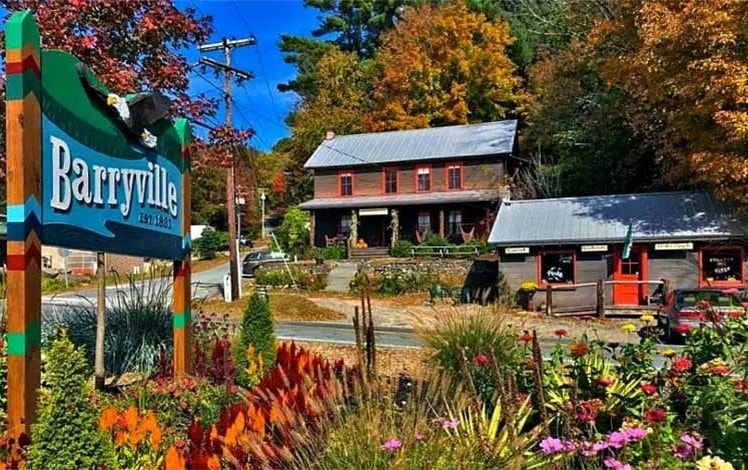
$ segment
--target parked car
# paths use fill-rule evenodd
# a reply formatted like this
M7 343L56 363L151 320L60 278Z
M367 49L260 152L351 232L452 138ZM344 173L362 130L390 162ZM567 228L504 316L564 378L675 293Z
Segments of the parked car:
M255 277L255 274L258 268L270 264L281 263L289 258L286 253L279 251L272 251L268 249L262 250L254 251L246 255L242 263L242 275L245 277Z
M719 288L690 288L688 289L675 289L667 297L660 310L658 321L660 328L664 331L666 339L670 340L674 338L679 325L687 325L692 328L710 325L709 320L704 317L704 310L698 305L704 301L708 302L711 310L721 315L743 315L746 311L746 303L741 299L740 292L732 293Z

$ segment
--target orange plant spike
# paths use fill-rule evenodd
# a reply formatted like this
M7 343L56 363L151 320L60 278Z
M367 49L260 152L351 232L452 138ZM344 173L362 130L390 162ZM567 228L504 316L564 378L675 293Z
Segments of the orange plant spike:
M170 446L167 451L165 457L165 470L186 470L186 463L185 458L181 456L179 452L174 446Z
M110 431L116 423L118 419L118 413L115 408L109 407L104 410L101 415L99 423L99 426L102 431Z

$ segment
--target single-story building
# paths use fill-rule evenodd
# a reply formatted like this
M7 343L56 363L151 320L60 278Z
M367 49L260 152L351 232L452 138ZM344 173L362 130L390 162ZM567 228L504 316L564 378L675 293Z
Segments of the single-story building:
M620 307L645 305L661 280L667 280L670 288L708 286L744 288L746 281L746 244L748 227L730 204L718 201L708 192L688 191L525 200L503 200L488 240L499 250L499 270L514 291L525 281L534 281L541 290L553 287L553 307L569 308L596 305L597 293L594 283L603 281L606 306ZM632 238L630 254L625 260L622 253L629 225ZM545 301L545 295L536 295L532 301L536 307Z

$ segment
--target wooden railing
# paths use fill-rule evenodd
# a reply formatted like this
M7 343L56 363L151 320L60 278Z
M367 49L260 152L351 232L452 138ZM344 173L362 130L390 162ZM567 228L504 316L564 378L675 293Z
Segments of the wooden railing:
M644 295L643 304L621 307L606 303L606 286L610 286L630 284L647 286L647 292L650 286L662 286L661 292L666 293L670 291L670 283L666 280L599 280L594 282L555 285L551 284L545 285L545 314L558 316L587 315L594 315L603 319L606 315L606 308L612 307L633 310L639 309L656 310L659 306L659 299L651 298L648 293ZM564 292L573 292L578 293L580 289L595 289L594 305L581 305L556 309L554 305L554 296Z
M418 256L439 257L463 257L476 256L480 254L480 250L477 246L469 245L441 246L418 245L411 248L411 256L414 257Z

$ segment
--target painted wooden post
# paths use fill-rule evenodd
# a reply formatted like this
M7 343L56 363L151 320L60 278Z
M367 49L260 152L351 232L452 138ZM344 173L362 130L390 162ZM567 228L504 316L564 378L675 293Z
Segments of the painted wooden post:
M551 284L547 284L546 287L546 299L545 314L548 316L552 315L553 311L552 304L552 294L553 288Z
M315 248L316 238L315 240L316 228L316 214L314 210L310 210L310 228L309 226L310 233L310 244L311 248Z
M34 422L37 391L40 383L41 263L41 192L40 175L41 153L41 84L39 31L30 12L14 13L6 24L6 132L7 172L7 271L7 294L8 406L9 434L16 439L29 432L29 425Z
M605 318L605 286L604 281L601 279L596 282L596 313L599 318Z
M191 138L189 126L186 120L182 119L176 122L175 126L182 145L182 168L182 204L183 210L182 219L182 230L183 238L182 247L184 255L182 259L174 261L173 286L173 313L174 347L173 357L174 361L174 373L176 377L187 374L191 371L190 357L192 320L191 315L191 242L190 237L191 209L190 162L189 145Z
M397 208L391 208L390 210L391 222L390 226L391 230L391 246L393 249L399 240L400 234L399 212Z
M446 237L445 236L445 216L444 209L439 209L439 236L442 238Z

